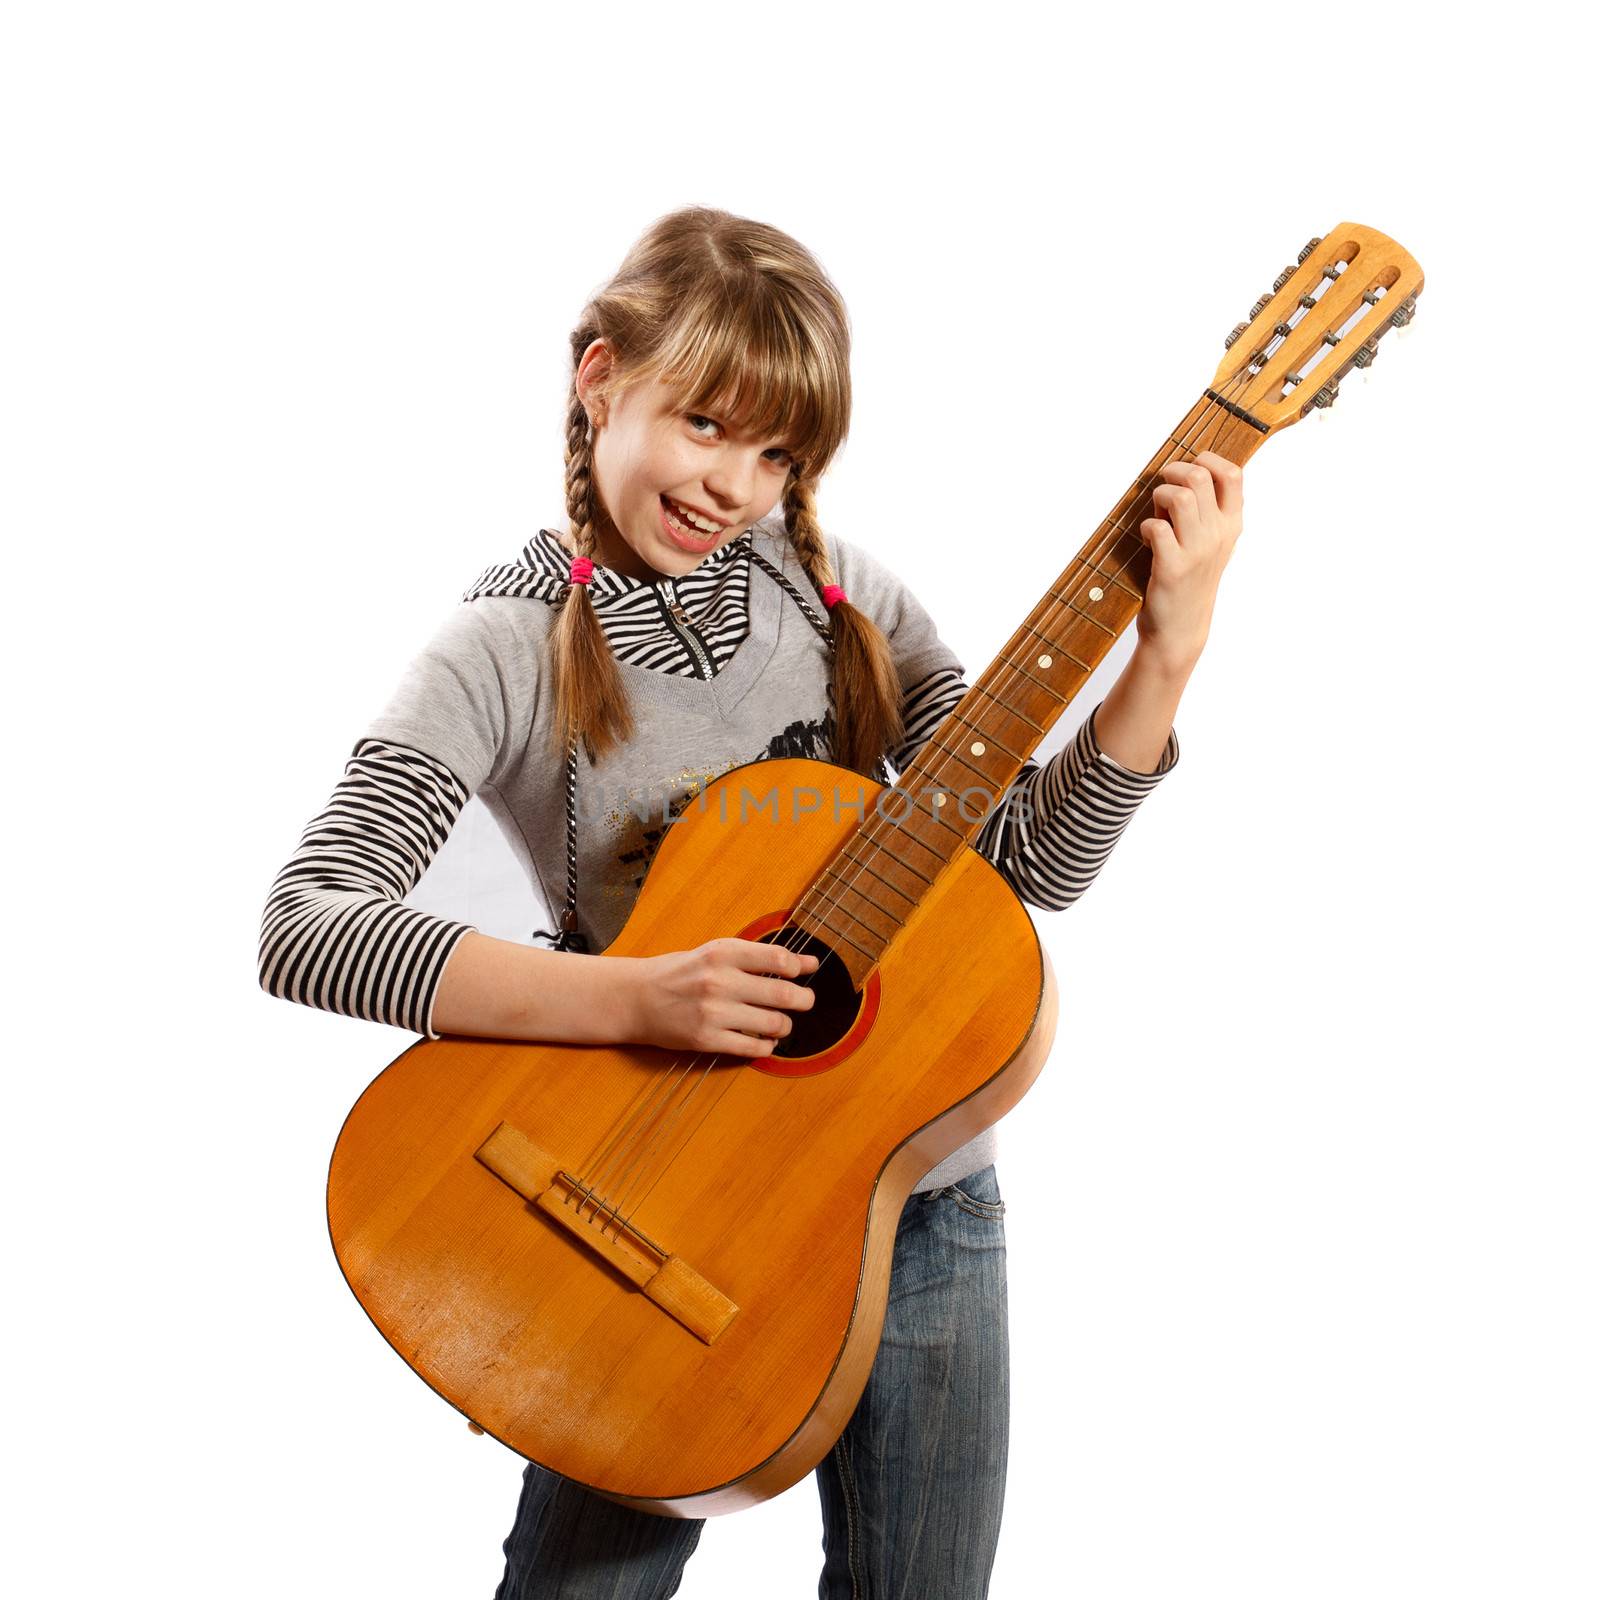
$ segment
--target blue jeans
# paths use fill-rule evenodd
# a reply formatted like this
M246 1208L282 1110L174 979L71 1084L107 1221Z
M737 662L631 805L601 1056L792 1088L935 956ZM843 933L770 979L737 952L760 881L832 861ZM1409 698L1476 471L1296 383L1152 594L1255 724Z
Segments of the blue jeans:
M842 1436L813 1471L821 1501L824 1557L819 1585L820 1600L980 1600L987 1595L1002 1515L1009 1432L1009 1367L1004 1207L993 1164L952 1186L908 1197L898 1224L882 1338L864 1392ZM706 1520L667 1517L625 1508L529 1462L513 1529L503 1544L507 1563L495 1600L663 1600L676 1593ZM760 1573L751 1573L749 1592L761 1592Z

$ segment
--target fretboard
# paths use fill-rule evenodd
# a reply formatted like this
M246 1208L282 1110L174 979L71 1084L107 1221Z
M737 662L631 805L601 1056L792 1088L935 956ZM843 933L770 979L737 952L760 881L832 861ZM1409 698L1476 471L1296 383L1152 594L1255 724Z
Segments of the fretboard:
M1138 529L1155 512L1150 492L1164 481L1159 468L1209 449L1242 464L1263 439L1263 431L1206 392L1007 641L1005 646L894 783L864 807L864 820L798 904L790 922L831 945L859 985L951 861L970 843L1049 730L1136 616L1143 604L1151 557Z

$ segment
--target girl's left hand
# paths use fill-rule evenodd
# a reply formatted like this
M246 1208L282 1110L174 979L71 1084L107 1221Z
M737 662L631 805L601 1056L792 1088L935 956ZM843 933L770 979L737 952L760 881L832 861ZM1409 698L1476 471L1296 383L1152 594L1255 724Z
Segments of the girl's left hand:
M1242 529L1243 468L1209 449L1190 462L1169 461L1159 469L1167 481L1153 488L1152 501L1159 514L1142 521L1137 532L1152 551L1152 565L1143 606L1137 617L1138 643L1145 654L1151 652L1175 673L1191 670L1205 643L1220 579Z

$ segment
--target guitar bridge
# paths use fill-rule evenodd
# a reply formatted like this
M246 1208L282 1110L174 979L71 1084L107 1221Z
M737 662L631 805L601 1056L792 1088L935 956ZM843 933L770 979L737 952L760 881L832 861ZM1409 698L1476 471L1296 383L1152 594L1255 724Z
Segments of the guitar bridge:
M630 1281L666 1313L708 1345L714 1342L740 1308L679 1256L671 1254L637 1229L609 1214L580 1182L515 1127L502 1121L474 1154L476 1159L515 1192L561 1226L572 1237Z

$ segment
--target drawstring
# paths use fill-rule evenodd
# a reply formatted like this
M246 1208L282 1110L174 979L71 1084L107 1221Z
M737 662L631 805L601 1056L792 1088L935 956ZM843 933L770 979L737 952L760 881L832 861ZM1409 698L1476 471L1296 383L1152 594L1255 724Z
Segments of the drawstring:
M575 795L577 760L577 743L575 735L569 745L567 764L567 891L566 904L561 916L559 933L548 930L537 930L531 935L532 939L550 939L555 950L588 953L588 941L578 930L576 904L576 878L577 866L575 832Z
M779 584L789 593L831 652L833 645L832 630L827 621L816 612L785 575L750 546L747 551L748 558L757 563ZM844 591L836 586L830 585L823 592L824 603L829 609L841 599L846 598Z

